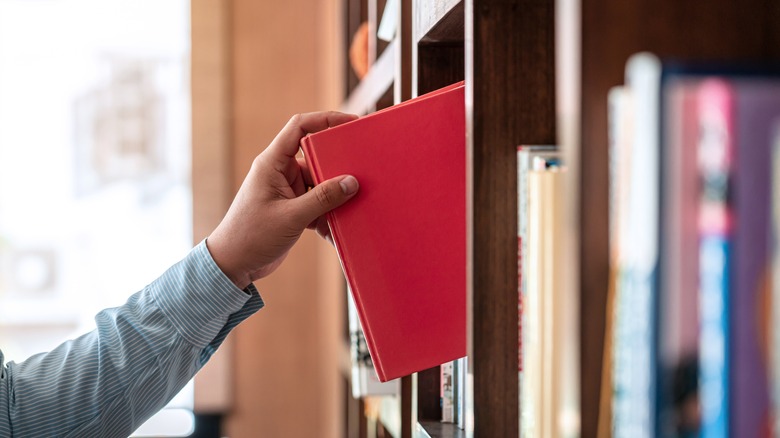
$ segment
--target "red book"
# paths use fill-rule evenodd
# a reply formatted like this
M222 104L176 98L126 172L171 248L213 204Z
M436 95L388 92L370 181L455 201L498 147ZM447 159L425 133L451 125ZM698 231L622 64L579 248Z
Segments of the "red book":
M339 126L307 136L300 142L315 184L342 174L353 174L360 183L360 190L352 201L328 214L330 228L379 379L386 381L439 365L466 355L466 165L464 88L461 82Z

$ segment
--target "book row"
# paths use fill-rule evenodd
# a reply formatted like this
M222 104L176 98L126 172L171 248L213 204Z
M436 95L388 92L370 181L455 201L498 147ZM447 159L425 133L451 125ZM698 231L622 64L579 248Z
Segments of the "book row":
M780 74L774 67L738 65L719 66L664 62L650 54L640 53L627 60L625 84L612 89L609 96L610 206L610 306L604 392L610 427L615 437L679 437L772 436L778 432L776 411L780 387L778 376L780 347L780 260L777 243L780 231Z

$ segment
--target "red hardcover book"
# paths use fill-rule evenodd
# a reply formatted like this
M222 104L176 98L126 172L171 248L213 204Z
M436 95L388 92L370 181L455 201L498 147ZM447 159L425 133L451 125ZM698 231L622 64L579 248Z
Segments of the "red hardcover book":
M305 158L316 183L344 174L354 175L360 183L360 190L353 200L327 215L330 228L379 379L383 382L466 356L466 166L464 89L461 83L433 92L342 125L306 136L301 143Z

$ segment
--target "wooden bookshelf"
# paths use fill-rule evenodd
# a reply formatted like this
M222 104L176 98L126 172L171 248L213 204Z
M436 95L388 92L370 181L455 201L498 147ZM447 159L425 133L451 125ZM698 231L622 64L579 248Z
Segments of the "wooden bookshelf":
M780 3L757 0L738 2L715 0L705 4L691 0L668 0L633 2L617 0L581 0L581 61L578 68L569 72L582 84L578 117L581 128L575 145L580 151L581 237L580 257L581 299L580 317L581 333L581 402L582 436L597 436L599 416L608 425L609 418L599 411L599 388L601 380L608 271L608 193L607 94L610 87L623 83L625 63L629 55L642 51L651 51L663 59L682 59L696 61L757 61L780 60ZM608 427L603 427L601 436L608 436Z
M473 382L474 436L505 437L518 436L518 404L517 227L516 146L522 144L555 144L554 13L553 0L505 2L493 0L401 0L399 5L400 21L396 37L374 63L369 74L357 83L349 84L342 108L362 114L383 107L378 97L386 95L391 62L394 104L463 79L467 82L467 136L471 150L469 191L473 204L470 221L473 232L470 249L471 279L469 339ZM455 426L440 423L435 410L438 405L438 372L425 372L403 379L398 412L379 416L397 438L410 438L414 436L467 436ZM345 29L347 45L361 11L374 11L381 16L383 5L371 0L346 0L347 25Z

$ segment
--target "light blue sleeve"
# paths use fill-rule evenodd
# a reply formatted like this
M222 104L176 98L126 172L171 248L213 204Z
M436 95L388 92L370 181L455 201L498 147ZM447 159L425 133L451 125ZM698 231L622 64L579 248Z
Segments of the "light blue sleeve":
M263 303L254 286L240 291L221 271L211 257L204 241L156 280L134 295L121 307L101 311L96 317L97 329L76 339L64 343L51 352L36 355L21 363L10 362L3 367L3 356L0 351L0 437L127 437L147 419L168 403L208 360L233 328L262 307Z

